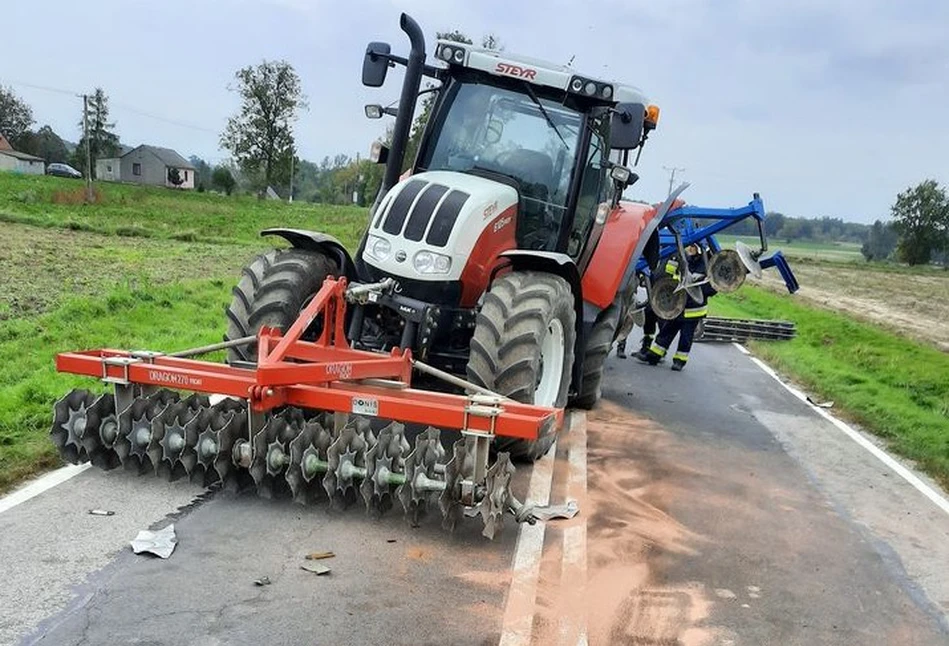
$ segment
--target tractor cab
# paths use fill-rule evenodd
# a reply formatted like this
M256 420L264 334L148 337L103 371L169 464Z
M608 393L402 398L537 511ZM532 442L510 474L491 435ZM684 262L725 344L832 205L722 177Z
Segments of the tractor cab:
M579 74L573 68L448 41L438 41L434 52L438 67L425 66L425 74L441 81L426 128L410 171L414 175L431 171L447 171L485 178L511 187L517 192L516 245L518 249L565 253L576 260L582 254L598 209L613 188L609 171L619 164L610 161L610 151L627 151L640 147L658 119L658 108L649 105L641 90ZM370 44L364 65L364 84L379 84L383 62L393 60L386 45ZM403 108L386 110L378 106L367 106L367 115L403 114ZM405 161L377 155L377 159L406 166ZM625 180L629 173L618 167L616 174Z

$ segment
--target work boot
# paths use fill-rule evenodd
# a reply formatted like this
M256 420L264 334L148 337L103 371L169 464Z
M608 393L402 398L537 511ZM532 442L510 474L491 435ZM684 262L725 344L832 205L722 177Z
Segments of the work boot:
M682 371L687 363L678 359L673 359L671 369L674 371Z
M622 341L617 344L617 351L616 356L623 359L627 358L626 349L626 341Z

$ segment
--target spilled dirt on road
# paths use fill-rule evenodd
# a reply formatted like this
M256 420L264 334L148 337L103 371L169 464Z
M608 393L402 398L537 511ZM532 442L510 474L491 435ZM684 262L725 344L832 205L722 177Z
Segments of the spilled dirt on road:
M590 644L658 644L698 646L712 642L718 632L704 623L709 616L710 593L701 582L665 585L660 570L666 560L694 557L705 540L665 512L676 498L687 494L685 490L694 473L682 465L670 461L668 447L672 437L654 423L605 400L588 416L587 431L588 490L565 494L577 499L581 512L574 520L548 524L548 537L542 564L533 643L575 643L584 624ZM581 523L586 523L586 580L584 586L582 568L568 565L577 555L564 552L564 533Z

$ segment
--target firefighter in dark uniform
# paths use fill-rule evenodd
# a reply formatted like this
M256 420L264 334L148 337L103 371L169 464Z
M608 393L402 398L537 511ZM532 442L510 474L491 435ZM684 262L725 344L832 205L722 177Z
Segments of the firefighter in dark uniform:
M709 283L701 284L701 300L695 300L688 294L684 311L674 319L664 322L661 326L658 334L647 350L636 355L641 360L652 365L658 364L666 355L674 339L678 334L678 342L676 351L672 358L672 371L681 371L687 363L697 325L707 316L708 311L707 300L717 293ZM690 273L706 274L702 255L697 247L691 245L687 250Z

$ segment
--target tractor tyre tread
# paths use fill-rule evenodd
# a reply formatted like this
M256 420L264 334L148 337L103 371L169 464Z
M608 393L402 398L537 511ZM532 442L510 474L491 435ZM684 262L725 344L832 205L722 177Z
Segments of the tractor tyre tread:
M476 318L476 328L471 342L467 373L469 381L520 402L532 403L536 386L542 343L551 319L559 318L564 329L564 363L559 394L553 406L562 407L566 405L572 371L576 335L574 297L566 280L554 274L530 271L516 271L497 278L485 295L481 309ZM498 437L495 441L496 450L509 452L514 459L534 461L546 454L556 438L555 428L549 434L532 441Z
M338 270L336 261L320 252L291 248L270 251L259 256L242 270L241 278L233 290L232 302L227 308L228 327L224 339L229 340L254 335L264 325L280 328L285 331L295 320L306 302L319 290L327 276L336 274ZM256 344L228 349L228 361L256 361Z
M571 400L570 405L577 408L588 410L592 409L599 400L601 396L602 381L606 358L608 357L619 323L619 309L614 303L601 312L596 321L590 335L584 356L582 369L583 377L580 388L580 392Z

